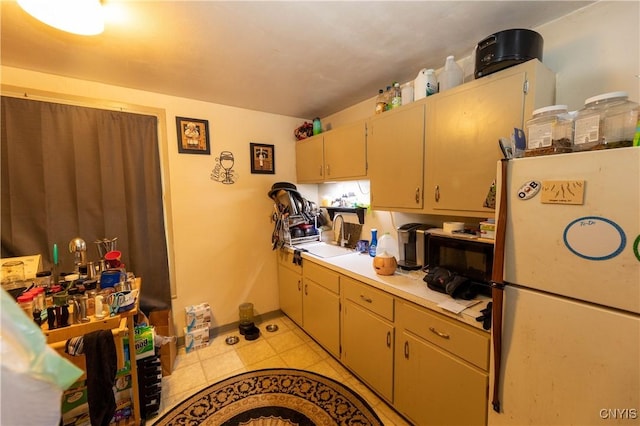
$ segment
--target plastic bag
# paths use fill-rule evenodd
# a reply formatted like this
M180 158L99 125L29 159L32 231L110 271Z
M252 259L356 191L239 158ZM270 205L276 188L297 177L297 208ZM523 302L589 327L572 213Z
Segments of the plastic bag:
M73 384L84 372L61 356L46 344L46 338L38 326L25 313L3 288L0 292L0 359L2 379L1 383L2 405L11 409L2 409L0 413L0 423L4 426L21 426L26 424L58 426L60 420L61 410L61 398L63 391Z
M35 379L53 384L62 391L66 389L82 375L83 371L68 361L47 345L45 337L40 328L24 312L16 303L12 297L3 289L0 294L0 358L3 369L30 376Z

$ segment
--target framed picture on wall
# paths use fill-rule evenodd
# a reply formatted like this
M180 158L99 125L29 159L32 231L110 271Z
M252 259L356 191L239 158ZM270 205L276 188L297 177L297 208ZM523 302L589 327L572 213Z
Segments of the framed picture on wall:
M178 153L201 154L209 155L210 151L209 134L208 121L205 120L181 117L176 117L177 132L178 138Z
M254 143L250 143L251 165L251 174L275 174L275 150L274 145L270 145Z

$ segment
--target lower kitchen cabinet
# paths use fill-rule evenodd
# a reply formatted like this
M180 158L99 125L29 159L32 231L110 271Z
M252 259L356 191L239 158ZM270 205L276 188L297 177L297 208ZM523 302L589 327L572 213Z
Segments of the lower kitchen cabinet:
M397 306L397 325L398 331L395 355L395 378L394 407L416 425L486 425L487 419L489 335L409 303L399 302Z
M347 277L342 276L341 280L344 298L342 324L342 362L371 387L389 402L393 401L393 355L394 349L393 297L390 295Z
M303 327L303 320L302 276L302 267L293 263L293 253L286 251L278 250L278 269L279 291L279 301L281 310L299 326Z
M313 338L336 358L340 358L340 274L305 259L303 269L303 319L302 323L305 331L310 334Z
M398 297L335 271L305 258L302 267L292 263L292 253L280 253L278 266L281 310L345 366L412 423L422 426L433 425L487 425L490 334L484 331Z

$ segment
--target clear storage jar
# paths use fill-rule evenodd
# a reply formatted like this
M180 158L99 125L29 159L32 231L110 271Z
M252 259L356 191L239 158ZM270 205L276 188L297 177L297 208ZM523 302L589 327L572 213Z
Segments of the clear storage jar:
M632 146L638 120L638 104L628 100L627 92L612 92L588 98L585 102L585 107L578 111L574 125L574 150L579 151L597 149L627 147Z
M41 287L45 289L49 289L52 284L52 275L51 271L40 271L36 273L35 285L39 287Z
M535 110L531 119L527 121L525 125L526 143L525 157L543 155L573 152L573 120L567 109L567 105L553 105Z

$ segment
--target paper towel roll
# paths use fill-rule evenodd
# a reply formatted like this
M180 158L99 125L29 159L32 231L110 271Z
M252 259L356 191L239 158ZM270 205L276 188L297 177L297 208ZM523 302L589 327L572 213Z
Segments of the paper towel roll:
M444 222L443 225L443 231L446 233L451 233L454 231L459 231L464 230L464 225L466 225L462 222Z

